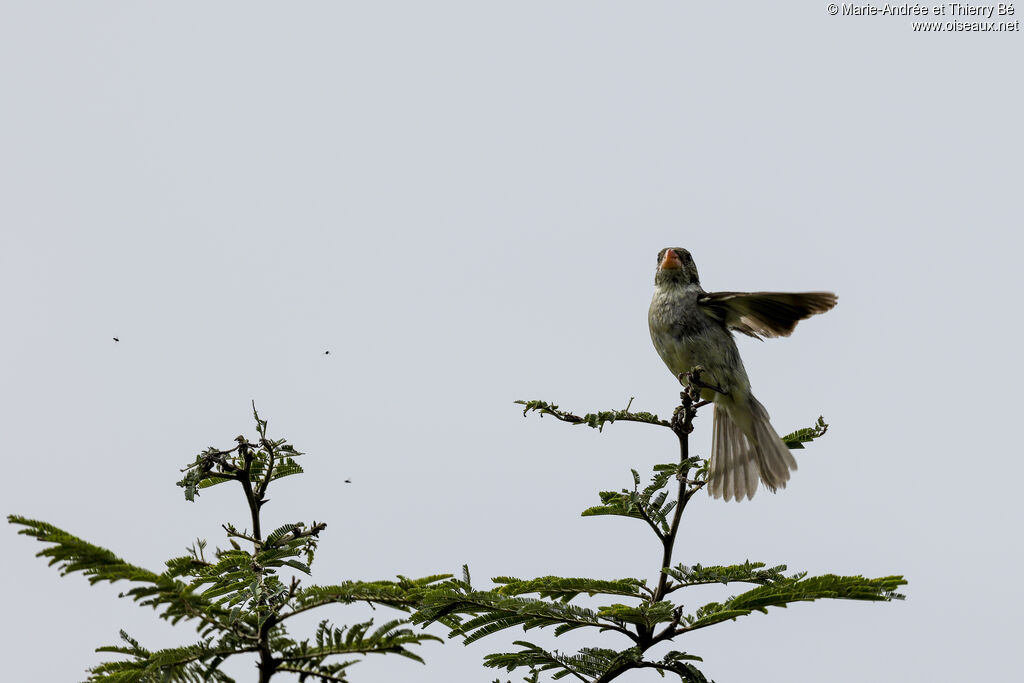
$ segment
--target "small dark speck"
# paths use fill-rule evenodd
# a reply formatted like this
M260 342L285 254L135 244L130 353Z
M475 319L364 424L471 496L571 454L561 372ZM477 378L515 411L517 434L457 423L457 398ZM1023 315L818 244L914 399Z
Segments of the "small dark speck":
M328 350L324 352L325 355L329 355L330 353L330 351Z
M352 483L352 480L350 479L346 479L345 478L344 483Z
M120 341L118 337L113 337L113 341L118 342Z

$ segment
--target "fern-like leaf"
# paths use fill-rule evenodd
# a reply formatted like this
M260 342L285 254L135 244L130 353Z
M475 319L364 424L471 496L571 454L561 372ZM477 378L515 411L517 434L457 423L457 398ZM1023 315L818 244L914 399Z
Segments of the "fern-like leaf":
M688 586L720 583L725 584L736 582L750 583L763 585L794 582L804 577L805 573L795 574L788 577L782 573L786 570L786 564L765 569L765 563L746 561L743 565L720 566L703 566L698 564L693 566L679 565L662 570L677 582L673 590Z
M372 620L345 627L336 627L325 620L320 623L313 641L305 640L292 647L282 649L281 661L287 665L303 666L301 662L308 662L315 666L322 666L327 657L345 655L383 654L388 653L397 654L422 663L422 658L407 647L430 641L441 641L439 637L407 629L408 620L391 620L371 632Z
M109 646L98 648L97 652L107 652L125 655L131 659L103 663L90 669L89 683L148 683L152 681L166 681L170 683L203 683L207 681L218 683L235 683L233 679L217 668L226 657L253 649L211 647L208 639L189 646L152 651L147 650L122 630L120 636L127 646Z
M781 438L788 448L793 449L804 449L804 444L821 437L826 433L829 425L825 423L823 417L819 416L814 426L797 430Z
M127 563L109 550L89 543L51 524L10 514L8 522L23 527L17 533L35 538L39 541L50 545L35 555L49 559L49 565L56 565L62 577L80 571L90 583L128 581L139 585L121 594L122 597L129 597L140 604L162 610L161 617L175 624L182 620L199 619L198 627L204 635L222 626L227 619L227 612L213 604L209 599L195 592L184 582L177 580L178 573L174 567L161 574Z
M643 660L639 648L630 648L621 652L604 648L584 648L574 655L545 650L534 644L526 641L517 641L513 643L523 649L516 652L508 653L498 653L485 656L484 665L493 668L504 668L509 671L523 667L528 667L536 671L554 671L551 678L556 680L572 675L583 680L593 680L614 669L625 668Z
M893 576L870 579L859 576L838 576L830 574L793 581L785 581L764 585L728 599L721 603L713 602L699 608L695 614L682 618L686 625L680 632L692 630L749 614L754 611L767 612L767 607L784 607L791 603L827 599L841 599L875 601L902 600L904 596L896 592L899 586L907 584L902 576Z
M507 596L497 591L485 592L467 592L449 587L428 591L421 596L417 612L411 617L414 623L427 624L447 618L452 625L449 637L462 637L466 645L485 636L520 624L526 630L539 627L553 627L556 636L578 628L593 627L603 630L623 630L619 625L609 620L601 620L593 610L562 602L550 602L529 598Z
M332 603L345 604L364 602L383 605L407 612L417 603L418 596L429 589L437 589L441 583L451 579L451 575L443 574L414 579L399 577L397 581L347 581L337 585L327 586L310 586L297 592L291 604L293 612L301 612Z
M601 594L618 595L641 598L646 596L645 592L646 581L630 578L610 581L584 578L566 578L549 576L527 580L522 580L510 577L495 577L492 582L502 585L494 591L503 595L515 596L534 593L543 598L551 598L566 602L584 593L590 596Z
M648 629L652 628L659 623L673 622L675 606L665 600L655 603L645 602L635 607L619 604L601 607L598 613L601 617L612 620L617 623L638 625Z

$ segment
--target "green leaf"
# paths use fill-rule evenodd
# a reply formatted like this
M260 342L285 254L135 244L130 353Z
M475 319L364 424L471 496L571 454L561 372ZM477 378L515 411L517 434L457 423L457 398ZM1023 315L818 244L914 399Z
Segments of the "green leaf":
M651 628L659 623L673 622L675 606L668 602L662 601L656 603L644 602L635 607L621 604L614 604L609 606L601 607L598 613L600 617L612 620L618 623L626 623Z
M677 582L676 588L694 585L701 585L718 583L727 584L733 582L753 583L762 585L781 582L792 583L804 577L805 573L795 575L788 577L783 574L786 569L786 564L766 569L764 563L746 561L743 565L719 566L709 566L695 565L691 567L680 564L673 568L666 568L662 570Z
M162 610L161 617L175 624L182 620L199 620L197 627L201 632L226 628L227 613L177 579L181 566L185 561L194 562L192 558L180 558L164 573L160 574L129 564L109 550L89 543L51 524L10 514L9 523L24 527L17 532L50 545L35 556L48 558L50 566L57 565L62 576L77 572L83 573L90 583L127 581L138 585L121 594L122 597L129 597L140 604Z
M426 625L438 621L451 626L450 637L462 637L466 645L486 635L521 624L525 630L537 627L556 627L555 636L580 627L594 627L604 630L611 628L609 624L602 622L593 610L562 602L551 603L540 600L515 596L510 597L496 591L486 592L475 591L467 592L460 587L449 585L423 592L418 602L417 610L412 617L413 622ZM462 615L469 617L463 621Z
M804 449L803 444L814 440L824 435L827 431L829 425L823 421L823 417L819 416L814 426L797 430L781 438L788 448L793 449Z
M610 581L585 578L567 578L548 576L527 580L522 580L510 577L498 577L491 580L495 583L502 585L494 591L502 595L514 596L534 593L543 598L552 598L566 603L579 595L585 593L590 596L601 594L618 595L642 598L646 596L645 590L646 582L642 580L631 578Z
M422 657L409 650L407 646L432 641L442 641L438 637L428 634L415 632L405 626L408 622L404 620L391 620L370 633L371 621L363 622L347 627L335 627L326 620L322 620L318 628L313 643L305 640L293 647L284 649L280 659L286 664L309 661L320 664L329 656L360 654L381 654L388 653L397 654L422 663Z
M189 646L152 651L146 649L122 630L120 636L127 646L109 646L97 648L97 652L108 652L128 656L129 659L103 663L90 669L89 683L148 683L152 681L167 681L173 683L201 683L205 681L213 681L219 683L233 683L233 679L216 668L228 657L246 650L238 646L216 647L211 645L209 639Z
M904 596L896 592L896 588L907 583L900 575L870 579L859 576L838 576L829 574L805 579L775 582L751 590L730 598L722 603L710 603L698 609L694 615L683 617L686 626L682 631L688 631L749 614L754 611L766 612L768 607L784 607L791 603L821 599L843 599L873 601L903 600Z
M450 579L452 575L430 575L419 579L408 579L401 576L398 581L347 581L339 585L325 586L311 586L297 592L294 601L294 609L303 611L328 604L350 604L358 602L365 602L388 606L406 612L418 600L418 596L425 591L437 587L440 582Z
M515 641L514 644L522 648L519 652L493 654L485 656L484 665L491 668L504 668L510 671L524 666L541 671L556 671L552 675L552 679L557 680L572 675L588 680L596 679L609 670L640 661L642 655L636 647L619 652L604 648L583 648L575 655L571 655L545 650L532 643L525 641Z

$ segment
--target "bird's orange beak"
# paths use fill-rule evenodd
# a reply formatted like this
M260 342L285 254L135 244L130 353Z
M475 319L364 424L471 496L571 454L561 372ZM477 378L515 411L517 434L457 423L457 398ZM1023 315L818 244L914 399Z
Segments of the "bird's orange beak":
M667 249L658 268L663 270L670 269L677 269L682 268L682 263L675 251L672 249Z

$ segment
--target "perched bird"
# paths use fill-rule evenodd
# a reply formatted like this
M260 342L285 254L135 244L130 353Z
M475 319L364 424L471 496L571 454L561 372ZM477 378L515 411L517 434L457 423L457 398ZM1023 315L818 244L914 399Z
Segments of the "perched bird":
M771 492L784 487L797 463L770 423L766 409L751 393L749 380L730 329L756 338L789 336L799 320L830 310L836 304L837 296L829 292L788 293L766 292L705 292L700 284L697 269L689 252L681 248L666 248L659 251L654 294L649 311L649 326L653 343L662 360L677 377L697 366L703 367L702 382L722 391L701 388L701 399L714 401L713 439L709 476L709 491L716 498L734 499L752 498L760 480Z

